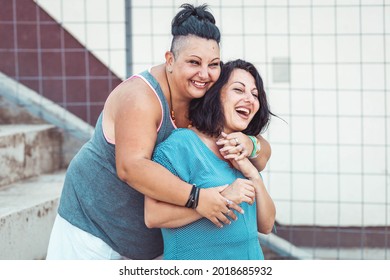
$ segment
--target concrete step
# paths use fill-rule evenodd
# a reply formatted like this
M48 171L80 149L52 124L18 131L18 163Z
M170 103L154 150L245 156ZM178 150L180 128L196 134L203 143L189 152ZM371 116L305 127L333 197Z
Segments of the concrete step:
M64 181L65 173L65 169L55 173L43 175L22 181L6 186L0 187L0 259L16 260L45 259L47 248L51 231L57 211L59 199Z
M15 124L10 125L0 125L0 186L7 185L20 180L46 173L49 173L60 169L62 165L62 147L63 137L61 133L55 126L46 124L33 124L29 125Z

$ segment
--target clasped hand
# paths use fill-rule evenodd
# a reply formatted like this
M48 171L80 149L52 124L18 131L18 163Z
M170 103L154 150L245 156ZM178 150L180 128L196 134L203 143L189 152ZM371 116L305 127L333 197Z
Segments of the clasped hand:
M253 204L255 197L255 187L252 181L247 179L239 178L232 183L230 185L208 189L203 189L200 193L200 204L197 208L197 212L211 221L216 225L221 227L225 224L230 224L232 220L236 220L237 218L236 214L231 209L243 214L243 209L238 205L243 202ZM257 170L249 160L248 157L251 153L253 149L252 141L244 134L240 132L236 132L230 134L222 133L221 138L217 141L217 145L222 146L220 150L221 155L231 163L234 167L242 172L245 177L249 178L254 174L258 174ZM210 212L210 209L203 209L203 205L212 205L213 203L214 207Z
M229 160L234 159L238 160L243 159L249 157L253 149L253 144L248 136L240 132L236 132L228 134L222 132L220 137L216 143L218 145L223 147L219 150L221 154L224 158Z
M221 155L231 163L233 167L241 171L246 178L250 179L256 176L258 176L258 172L255 166L250 162L248 158L252 152L253 148L252 142L247 135L240 132L236 132L228 134L222 132L220 137L216 144L222 146L223 146L220 150Z

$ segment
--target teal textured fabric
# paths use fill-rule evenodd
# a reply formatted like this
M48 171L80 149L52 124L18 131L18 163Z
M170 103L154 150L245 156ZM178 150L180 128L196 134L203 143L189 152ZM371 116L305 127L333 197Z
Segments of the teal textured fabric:
M238 220L219 229L210 221L204 218L182 227L176 228L162 228L164 244L164 259L178 259L182 260L209 259L219 260L240 259L265 259L258 240L256 216L256 204L250 205L242 202L240 206L246 211L244 215L237 213ZM208 188L232 183L237 178L244 178L241 172L233 168L226 162L217 157L191 129L177 129L163 142L157 146L152 159L159 163L188 183L195 184L201 188Z

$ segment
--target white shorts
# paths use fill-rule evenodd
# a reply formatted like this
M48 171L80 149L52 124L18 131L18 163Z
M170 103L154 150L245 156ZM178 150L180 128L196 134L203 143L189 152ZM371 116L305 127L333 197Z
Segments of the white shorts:
M49 260L111 260L127 259L123 257L102 240L99 238L74 226L57 214L53 227L50 238L46 259Z

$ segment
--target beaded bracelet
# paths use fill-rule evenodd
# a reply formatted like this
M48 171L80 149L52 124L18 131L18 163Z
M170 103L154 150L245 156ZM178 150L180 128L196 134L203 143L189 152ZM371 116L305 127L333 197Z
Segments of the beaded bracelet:
M258 139L254 136L248 136L251 140L253 144L253 149L251 155L249 157L250 159L254 159L257 158L260 153L261 147L261 145Z

